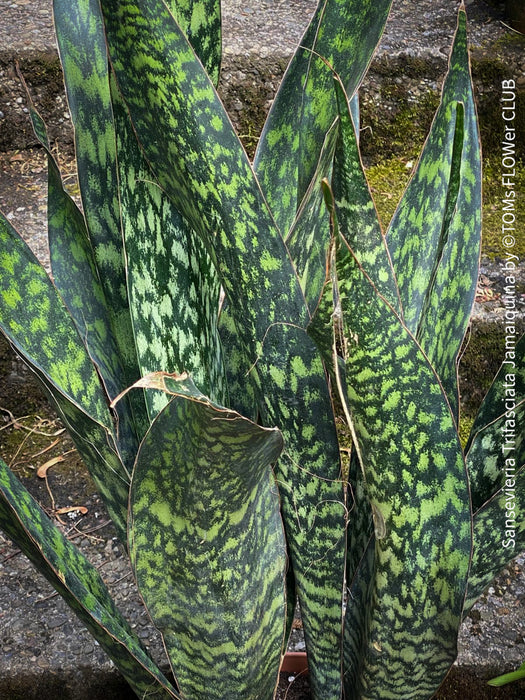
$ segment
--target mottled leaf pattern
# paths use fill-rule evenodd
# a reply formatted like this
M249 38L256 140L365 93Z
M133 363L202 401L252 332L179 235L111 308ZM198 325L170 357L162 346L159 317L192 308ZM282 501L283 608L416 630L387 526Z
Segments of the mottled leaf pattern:
M127 297L125 266L123 254L118 193L118 177L116 159L116 144L110 95L107 50L98 0L54 0L54 19L60 56L64 72L68 102L75 131L78 176L83 206L101 283L104 289L107 304L112 317L113 332L126 373L126 386L132 384L139 377Z
M125 387L125 376L113 335L103 290L99 280L91 244L81 212L64 188L58 166L50 151L45 124L32 103L30 95L27 91L30 107L30 114L34 130L47 154L48 166L48 238L53 281L70 313L85 346L103 381L106 392L110 398L117 396ZM118 414L120 444L124 462L131 469L138 444L131 407L127 401Z
M210 81L178 26L160 0L104 0L102 4L112 63L120 89L129 108L134 127L154 173L174 204L205 243L217 267L227 298L231 300L236 328L247 353L244 372L256 361L258 347L269 325L276 320L305 323L306 307L284 244L277 230L239 140ZM158 35L165 37L161 44L153 39Z
M359 659L360 671L349 670L348 677L359 679L355 688L346 688L351 697L396 698L404 699L431 696L440 684L456 654L456 642L469 566L471 546L469 491L465 465L454 421L436 375L413 337L362 271L359 277L358 262L343 243L339 251L337 273L341 290L352 279L351 293L341 294L342 310L350 329L346 375L346 403L364 476L366 490L372 509L376 536L375 553L375 575L366 624L368 639L367 650Z
M326 134L337 114L337 109L333 91L333 70L339 75L349 96L353 96L361 81L384 28L392 0L320 0L313 18L286 72L261 135L254 162L256 172L271 209L283 236L286 237L313 176Z
M478 432L489 426L509 410L514 410L513 404L518 404L525 396L525 335L522 335L516 343L512 343L492 384L483 401L473 424L466 449L467 453ZM509 335L509 342L513 337Z
M175 691L143 649L139 640L119 611L98 572L75 546L53 524L6 464L0 458L0 526L19 547L35 566L50 582L85 625L114 662L138 696L163 700L180 697Z
M31 364L36 366L48 377L50 381L101 424L111 429L113 421L107 406L107 399L95 369L70 315L45 271L29 248L4 216L0 214L0 268L3 272L0 282L0 329Z
M316 170L286 241L292 259L304 293L311 315L314 314L326 281L330 241L330 225L329 216L325 206L321 185L321 181L329 176L331 172L335 146L338 133L338 126L336 122L327 133Z
M215 86L218 85L222 53L221 8L220 0L165 0L166 4L173 14L182 30L184 32Z
M285 621L285 543L279 509L279 498L271 468L283 446L279 431L262 428L233 412L214 405L196 391L191 397L191 391L176 395L154 421L139 451L130 494L129 546L139 588L155 623L162 633L170 659L184 697L206 700L272 698L277 679Z
M55 23L75 133L84 217L65 190L40 116L31 108L32 124L49 157L49 231L54 284L4 217L0 217L0 329L38 377L87 464L122 539L127 539L141 592L163 636L183 698L271 700L296 594L303 616L313 697L318 700L362 699L415 700L433 695L454 659L460 620L495 574L525 542L524 503L525 338L500 371L475 422L464 459L458 436L457 357L473 302L479 254L480 167L478 135L468 60L465 15L462 8L441 103L420 161L386 237L382 233L359 155L357 91L387 19L391 0L321 0L279 90L251 166L216 92L221 60L220 0L54 0ZM100 578L49 522L0 460L0 523L77 611L141 697L179 698L143 650L110 600ZM341 402L354 442L348 464L341 464L332 399ZM501 450L501 436L516 435L508 454Z
M466 456L466 462L469 473L472 495L472 502L474 511L482 507L505 482L505 475L508 467L513 472L517 465L525 464L525 397L521 397L519 404L512 399L513 408L477 433Z
M140 372L141 376L155 371L176 372L189 371L200 389L215 400L224 401L224 383L221 352L217 329L219 302L219 285L213 265L201 242L176 210L159 185L152 181L152 175L133 133L127 112L115 85L112 80L113 110L117 135L120 194L131 315ZM165 394L149 391L146 395L151 419L167 403Z
M458 25L447 76L443 87L442 100L416 170L389 227L387 238L399 287L406 326L415 334L434 367L445 389L457 422L459 410L457 378L457 358L469 320L475 293L480 251L481 209L481 172L479 138L467 50L466 17L464 11L459 11Z
M293 566L308 652L310 680L314 697L327 700L341 696L341 646L343 593L345 558L346 501L332 406L327 390L325 370L313 343L303 330L294 326L276 324L270 328L265 338L259 366L266 396L265 423L278 425L283 433L285 447L276 469L291 560Z
M359 153L358 143L350 106L340 82L336 79L334 86L336 92L340 126L340 135L335 154L332 184L337 213L339 231L356 255L360 265L365 269L371 278L379 294L383 296L396 311L400 310L398 291L390 257L380 225L375 205L370 192Z
M515 468L525 462L525 334L508 353L489 390L474 421L466 448L466 462L469 474L474 512L482 507L504 483L506 467Z

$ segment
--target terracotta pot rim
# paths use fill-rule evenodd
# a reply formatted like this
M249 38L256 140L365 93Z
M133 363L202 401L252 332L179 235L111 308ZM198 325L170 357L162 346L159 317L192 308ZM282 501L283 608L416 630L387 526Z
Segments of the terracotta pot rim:
M282 672L303 673L307 672L308 668L307 656L306 652L286 652L283 658L280 671Z

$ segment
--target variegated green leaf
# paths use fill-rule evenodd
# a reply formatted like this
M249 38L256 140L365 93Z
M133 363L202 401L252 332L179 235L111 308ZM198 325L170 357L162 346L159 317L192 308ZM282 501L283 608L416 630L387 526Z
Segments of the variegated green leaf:
M380 293L398 310L400 306L396 282L389 254L361 161L358 145L358 137L354 121L355 106L348 99L341 84L337 78L334 82L339 118L339 136L335 151L334 167L331 177L333 184L333 194L329 189L326 178L319 185L319 193L326 192L326 200L332 217L340 217L339 230L358 256L359 261L370 274ZM316 342L326 361L333 365L335 358L333 349L334 329L337 337L337 354L344 355L349 330L344 325L340 307L339 290L334 288L332 274L334 249L332 244L330 253L325 257L324 284L318 304L308 328L308 333ZM337 216L334 210L333 196L337 203Z
M462 9L458 16L458 25L440 105L416 170L389 227L387 239L397 277L404 316L408 328L415 334L434 367L445 389L457 421L459 409L457 374L457 359L470 316L476 287L480 250L481 216L481 172L479 138L467 49L466 16Z
M466 448L467 453L475 439L478 432L489 426L509 410L513 410L518 403L525 397L525 333L516 341L516 337L509 334L508 339L509 348L499 370L492 384L483 401L474 421Z
M287 251L273 221L247 158L211 82L203 70L186 38L160 0L102 0L112 64L116 73L118 85L129 108L133 124L152 170L174 204L205 244L218 270L227 298L236 302L231 306L236 328L246 350L245 374L256 360L258 347L269 325L275 320L304 323L307 311Z
M126 108L112 80L113 111L117 136L120 197L131 316L141 376L158 371L191 373L198 387L213 399L224 403L225 391L221 350L217 328L220 289L215 269L202 243L178 212L158 184L152 181L152 176L131 126ZM146 392L150 419L167 403L166 395L160 392Z
M325 136L337 114L337 109L333 91L333 71L339 74L348 94L353 96L362 80L385 25L392 0L320 0L313 18L288 68L272 107L260 139L254 162L256 172L282 234L285 238L313 176Z
M91 359L67 309L45 271L27 245L4 216L0 214L0 329L30 363L40 369L64 394L108 429L112 428L113 421L107 405L107 398Z
M40 115L33 105L29 92L25 91L29 102L31 119L34 130L47 155L48 167L48 236L53 280L77 327L80 335L84 340L91 356L99 369L109 396L113 398L127 387L116 379L122 372L110 327L106 305L83 215L63 186L59 168L50 150L46 127Z
M180 697L144 650L139 640L119 611L98 572L85 557L53 524L4 462L0 458L0 526L60 594L111 658L138 696L163 700Z
M346 366L346 386L343 398L364 475L365 490L371 505L375 530L375 567L371 590L364 597L372 602L363 621L367 642L359 661L359 669L345 669L345 675L352 682L345 686L348 696L403 700L433 695L454 659L471 552L471 517L467 473L453 418L437 377L415 339L359 266L351 250L341 239L338 252L337 273L345 324L349 329Z
M75 132L78 177L89 236L92 243L98 272L111 316L112 328L126 376L125 386L130 386L139 376L127 296L118 192L118 176L116 158L116 142L110 94L107 52L99 0L53 0L55 25L60 56L65 79L67 97Z
M96 483L121 536L125 533L129 476L122 461L127 455L120 456L115 444L114 419L97 372L68 311L46 273L29 248L4 217L0 214L0 279L2 286L0 290L0 328L24 360L38 376L68 428Z
M228 302L225 298L221 306L218 327L222 345L224 349L223 356L228 395L227 405L244 416L256 421L258 413L258 403L261 389L258 375L252 371L247 377L246 362L246 346L237 331L234 314L229 308Z
M282 438L277 430L264 429L235 413L211 403L186 381L170 390L176 394L154 421L139 451L131 487L129 539L130 552L139 588L155 623L162 633L175 675L185 698L208 700L272 698L276 683L285 628L285 544L276 485L271 469L282 448Z
M282 394L271 374L265 371L259 357L261 346L270 328L281 322L306 323L307 311L298 281L281 238L270 216L250 166L212 87L172 19L155 4L136 1L117 5L108 1L103 4L112 59L120 89L130 109L133 123L152 169L173 201L208 245L225 289L244 356L238 364L240 375L250 381L249 372L253 373L252 386L257 387L272 401ZM322 467L313 466L327 482L340 478L338 454L334 461L327 457ZM317 495L305 493L305 513L313 518L319 506ZM329 402L325 373L317 375L316 393L323 393L319 401ZM340 613L342 576L338 581L331 580L328 585L338 587ZM151 31L165 39L164 44L151 42ZM308 467L306 456L302 454L297 472ZM145 102L142 96L147 93L156 96L156 101ZM294 489L293 479L299 474L287 473L292 482L283 488ZM288 448L293 455L301 449L292 443ZM141 64L140 72L131 72L128 67ZM334 642L331 624L327 634ZM314 359L306 356L307 365ZM320 648L327 648L323 640Z
M289 325L276 324L270 328L265 338L261 358L258 364L266 391L265 423L278 425L283 433L284 451L276 467L287 538L302 615L313 697L322 700L335 700L341 697L341 646L347 512L345 493L332 405L326 389L327 381L324 367L314 344L302 329Z
M53 281L58 290L99 373L109 398L113 398L126 388L124 372L113 336L104 294L98 276L92 248L82 214L63 186L59 168L50 150L45 124L34 106L26 87L30 108L30 114L34 130L47 154L48 166L48 238ZM119 444L124 462L131 469L138 443L136 429L132 419L133 413L127 399L118 415L119 431Z
M340 126L340 134L335 154L332 184L337 213L339 231L355 254L359 263L371 278L378 291L396 311L400 311L399 295L390 257L374 203L366 178L361 160L356 132L349 103L340 81L335 79L334 84L336 93Z
M364 474L359 461L357 450L353 445L349 461L349 512L347 534L347 557L346 568L347 602L344 621L343 662L345 688L359 688L360 659L367 651L368 640L367 635L368 611L373 604L376 559L375 552L375 538L372 511L367 492Z
M472 502L474 511L482 507L505 482L507 471L514 472L517 466L525 462L525 397L518 403L513 399L511 409L477 433L466 456L466 462L469 473L472 495Z
M221 0L165 0L166 4L173 14L216 87L218 85L222 54L221 9Z
M473 555L463 615L467 615L472 606L495 577L516 555L525 550L525 464L516 462L514 467L507 466L502 487L473 514Z

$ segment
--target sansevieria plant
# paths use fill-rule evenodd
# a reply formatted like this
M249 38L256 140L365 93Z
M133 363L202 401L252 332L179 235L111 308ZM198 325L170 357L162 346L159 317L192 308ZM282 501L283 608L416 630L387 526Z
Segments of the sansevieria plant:
M511 418L503 402L509 369L500 371L475 421L466 451L460 445L457 365L475 294L480 247L480 150L467 51L465 11L461 9L440 105L417 167L387 232L381 229L359 156L357 92L383 30L391 3L386 0L322 0L285 74L251 164L216 93L221 57L220 1L216 0L54 0L55 27L74 127L82 212L65 191L39 114L31 108L32 123L49 159L48 223L52 278L48 276L6 218L0 217L0 329L40 380L89 469L129 555L140 592L156 627L161 631L175 680L172 684L150 658L114 604L97 572L57 529L2 462L0 474L0 525L73 607L141 698L272 699L296 599L302 613L313 698L430 699L454 661L460 621L493 577L525 544L525 518L516 517L514 550L502 546L509 461L501 448L501 429L512 419L518 438L512 455L516 514L525 509L525 340L513 348L515 400ZM347 420L353 442L350 461L342 466L333 405Z

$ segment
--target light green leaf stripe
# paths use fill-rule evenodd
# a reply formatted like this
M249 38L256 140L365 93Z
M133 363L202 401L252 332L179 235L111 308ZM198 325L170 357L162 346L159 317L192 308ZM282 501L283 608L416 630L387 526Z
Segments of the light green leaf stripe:
M177 394L154 421L139 451L130 494L129 548L139 588L155 623L162 633L174 672L184 698L204 700L271 700L276 685L285 625L285 584L286 552L277 489L271 469L283 446L279 431L262 428L235 413L212 404L196 392L194 396Z
M222 52L221 5L220 0L165 0L167 6L173 14L179 25L187 37L195 52L216 87L219 80Z
M458 25L440 105L416 170L389 227L387 240L395 269L406 325L416 336L443 384L457 422L459 410L457 378L457 359L469 320L475 293L480 253L481 215L481 171L479 138L467 48L466 19L464 11L458 13Z
M175 691L143 649L139 640L120 613L98 572L77 548L73 546L47 516L3 461L0 458L0 526L60 594L111 658L138 696L163 700L179 697Z
M0 213L0 266L2 270L0 296L0 329L43 384L53 404L67 427L95 482L122 537L126 530L129 475L122 461L127 455L120 455L115 443L116 435L114 420L96 370L68 311L44 270L28 247L4 217Z
M117 343L122 364L126 372L125 385L130 386L139 376L128 305L119 208L115 134L110 96L107 52L99 0L54 0L54 19L60 56L64 71L67 97L75 130L78 175L83 207L101 281L112 320L113 333ZM136 407L137 422L141 422L140 411L141 407Z
M202 243L176 210L159 185L155 183L132 129L128 114L116 86L112 80L113 108L117 135L120 194L131 315L141 376L158 371L181 373L189 372L200 389L215 400L224 402L225 391L221 348L217 328L220 288L215 269ZM146 392L150 420L167 404L167 396L159 392Z
M463 614L467 615L473 605L494 578L508 563L512 557L525 550L525 464L518 468L516 462L516 468L507 470L505 482L492 498L474 513L473 552L471 571L469 577L467 594Z
M50 150L46 127L40 115L33 105L30 94L25 88L29 102L31 120L36 135L46 152L48 164L48 233L53 281L73 318L80 335L84 339L90 354L100 371L109 396L115 398L125 387L117 378L122 372L109 325L107 309L83 215L64 188L58 166Z
M346 669L348 678L357 678L357 686L345 688L350 695L385 700L430 697L439 686L457 653L456 642L467 581L472 543L470 501L465 464L454 421L438 380L417 342L364 274L359 279L357 263L351 251L341 242L337 269L344 315L351 330L346 365L346 403L365 479L366 491L372 507L376 535L375 574L367 623L368 643L358 670ZM351 290L343 290L347 280L351 280Z
M279 425L284 437L284 451L276 467L287 538L302 615L313 697L322 700L335 700L341 697L342 608L343 603L347 513L345 493L332 405L326 390L327 381L324 367L314 344L302 329L290 325L276 324L270 328L265 338L259 366L263 384L269 376L273 383L266 385L266 408L263 416L266 423Z
M91 360L69 313L45 271L29 248L4 216L0 213L0 268L2 272L0 280L0 329L30 364L39 368L64 394L108 429L112 429L113 422L107 406L107 398Z
M353 96L362 80L385 25L392 0L320 0L314 16L285 74L262 133L254 161L254 167L265 195L283 236L286 237L315 171L325 136L337 114L337 109L333 91L333 70L340 76L349 96Z

